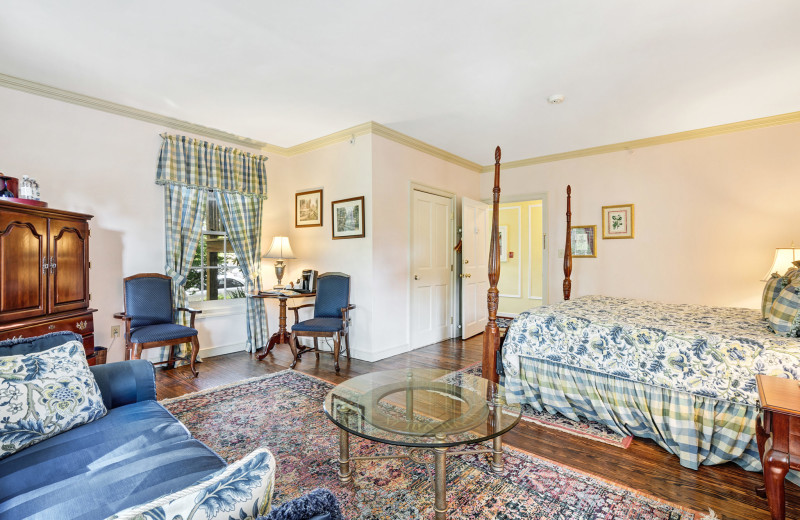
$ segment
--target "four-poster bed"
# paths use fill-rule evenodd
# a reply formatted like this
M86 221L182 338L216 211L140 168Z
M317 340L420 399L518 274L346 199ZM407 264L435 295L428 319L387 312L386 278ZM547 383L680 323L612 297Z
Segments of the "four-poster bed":
M492 224L489 264L488 321L484 336L483 377L498 382L500 364L508 399L550 413L559 413L574 420L588 419L602 423L621 434L649 438L679 457L682 465L696 469L702 464L716 464L733 461L748 470L760 470L754 421L758 413L755 373L800 379L800 339L780 337L768 331L759 310L670 304L622 298L587 295L570 301L572 265L570 232L572 189L567 187L566 237L563 286L564 302L523 311L510 325L501 343L496 321L498 303L499 257L498 216L500 193L500 148L496 148Z

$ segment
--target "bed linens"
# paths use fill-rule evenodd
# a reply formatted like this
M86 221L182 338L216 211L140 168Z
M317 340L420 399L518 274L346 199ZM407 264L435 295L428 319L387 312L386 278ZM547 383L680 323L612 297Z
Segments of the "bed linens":
M586 296L571 301L530 310L519 315L509 328L503 348L503 362L507 377L519 377L520 356L546 360L642 383L753 406L757 399L755 373L800 379L800 339L779 337L769 331L758 310L738 308L685 305L600 296Z

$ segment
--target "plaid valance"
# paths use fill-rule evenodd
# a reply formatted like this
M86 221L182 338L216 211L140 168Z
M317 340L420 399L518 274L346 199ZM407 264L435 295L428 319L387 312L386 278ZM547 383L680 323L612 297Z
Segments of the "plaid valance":
M234 148L228 148L186 137L162 134L163 141L158 162L156 184L171 184L197 187L226 192L234 192L267 199L266 157L254 155Z

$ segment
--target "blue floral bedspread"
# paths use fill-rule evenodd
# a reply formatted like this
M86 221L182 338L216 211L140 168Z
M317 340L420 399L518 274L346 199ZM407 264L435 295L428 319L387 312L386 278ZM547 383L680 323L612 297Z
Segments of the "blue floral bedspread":
M503 363L507 376L519 376L520 356L546 360L647 384L754 406L758 396L755 375L761 374L800 379L800 338L779 337L769 331L758 310L738 308L672 304L601 296L586 296L567 302L533 309L520 314L509 328L503 349Z

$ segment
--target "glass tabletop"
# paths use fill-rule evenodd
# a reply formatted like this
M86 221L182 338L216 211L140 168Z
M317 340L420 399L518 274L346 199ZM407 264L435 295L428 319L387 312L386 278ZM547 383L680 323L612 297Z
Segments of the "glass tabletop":
M415 447L446 447L480 442L504 434L520 421L521 410L519 405L506 403L504 388L488 380L461 372L453 372L437 369L401 369L371 373L356 377L338 385L327 394L324 401L324 411L337 426L353 434L383 443Z

